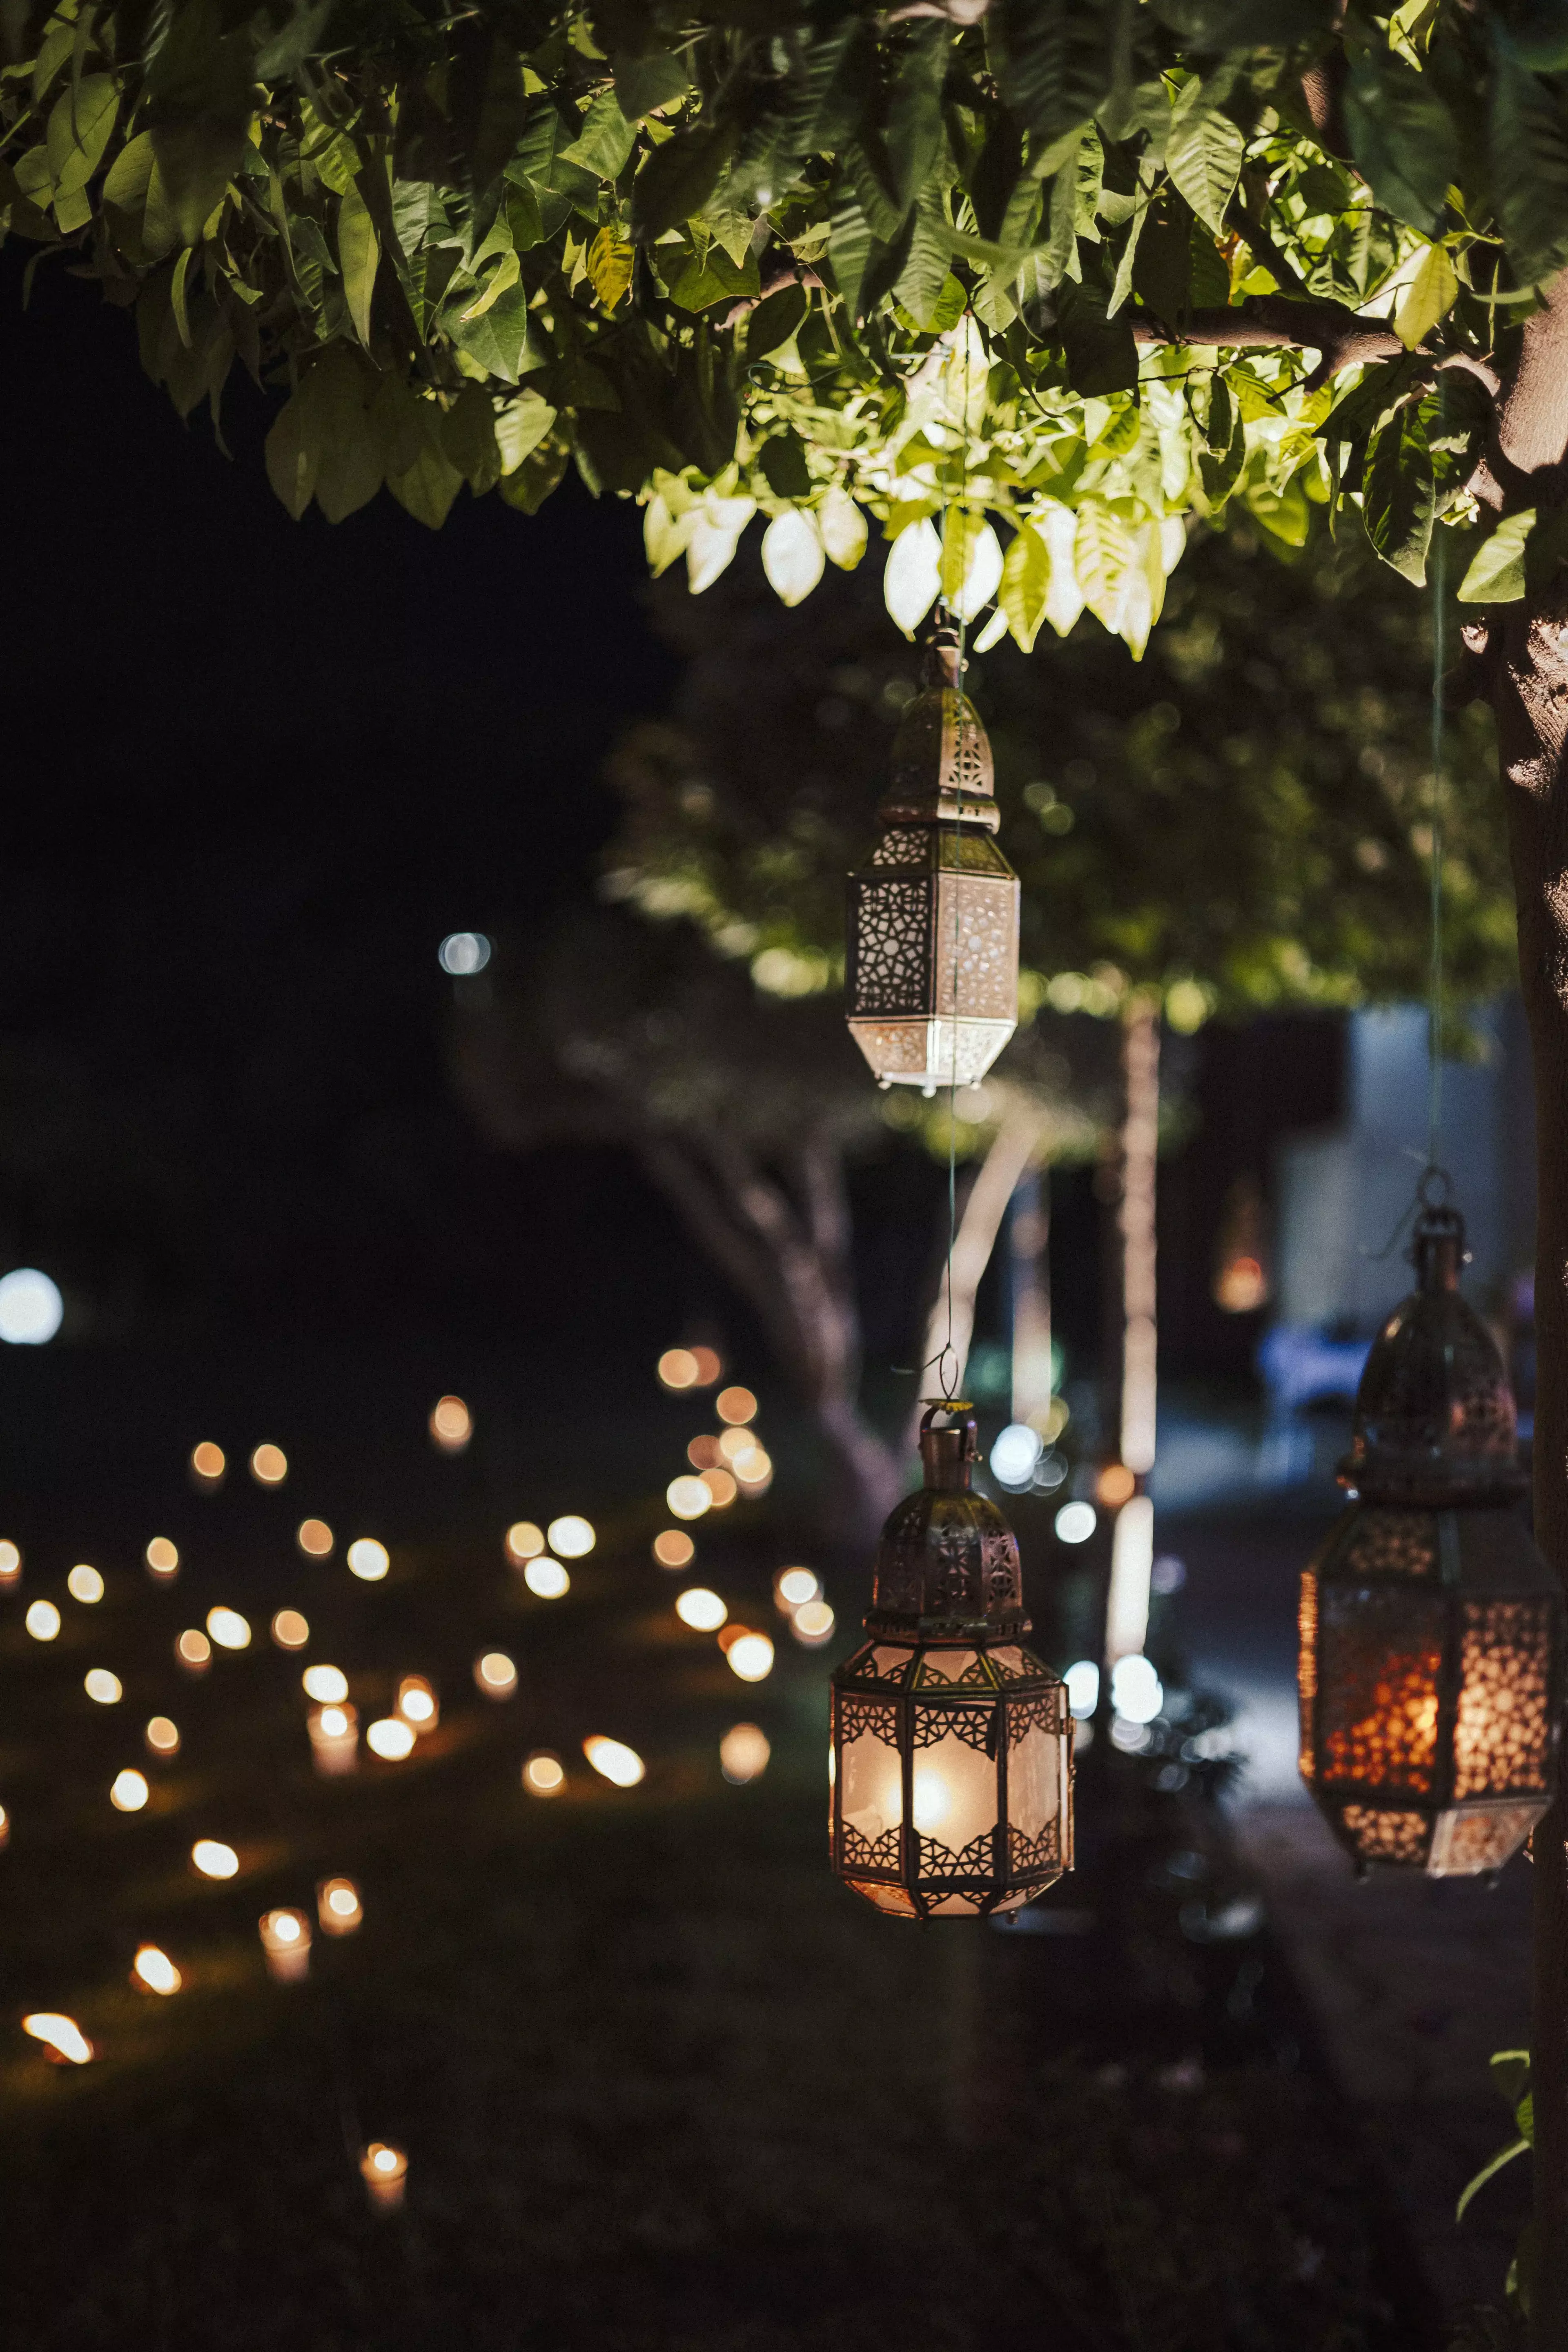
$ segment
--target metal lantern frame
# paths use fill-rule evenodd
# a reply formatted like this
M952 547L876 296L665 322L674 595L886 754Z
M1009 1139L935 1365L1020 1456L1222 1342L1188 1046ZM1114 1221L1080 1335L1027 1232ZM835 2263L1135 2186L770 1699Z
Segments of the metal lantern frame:
M1412 1251L1419 1286L1387 1321L1370 1355L1358 1392L1354 1439L1339 1477L1354 1497L1301 1580L1300 1626L1301 1773L1334 1832L1361 1868L1385 1864L1447 1877L1500 1868L1543 1813L1552 1792L1563 1688L1563 1596L1522 1520L1514 1401L1492 1336L1457 1292L1464 1254L1462 1220L1444 1207L1422 1213Z
M998 1507L968 1486L978 1443L973 1408L959 1402L929 1406L921 1429L926 1483L890 1514L878 1552L872 1608L864 1622L868 1640L832 1677L834 1781L831 1817L832 1863L842 1882L889 1916L920 1918L982 1916L1018 1908L1073 1867L1073 1719L1063 1681L1027 1649L1017 1545ZM922 1764L951 1741L947 1770L970 1782L966 1800L989 1817L956 1850L921 1824ZM856 1827L858 1775L898 1794L897 1818L870 1838ZM854 1751L868 1738L888 1756L858 1757ZM965 1752L984 1760L976 1769L962 1763Z

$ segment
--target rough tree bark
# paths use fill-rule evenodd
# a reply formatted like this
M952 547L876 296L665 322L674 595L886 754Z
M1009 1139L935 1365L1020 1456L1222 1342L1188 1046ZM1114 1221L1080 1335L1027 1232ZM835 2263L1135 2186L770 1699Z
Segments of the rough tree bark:
M1464 633L1497 721L1518 907L1521 981L1531 1041L1538 1129L1537 1385L1534 1433L1534 1529L1546 1558L1568 1582L1568 578L1561 574L1520 604L1491 609ZM1535 1833L1532 2072L1535 2124L1531 2327L1536 2352L1568 2352L1568 1804L1561 1793ZM1568 456L1568 278L1558 278L1544 310L1527 321L1519 362L1498 401L1493 445L1477 490L1497 509L1547 511L1563 505Z

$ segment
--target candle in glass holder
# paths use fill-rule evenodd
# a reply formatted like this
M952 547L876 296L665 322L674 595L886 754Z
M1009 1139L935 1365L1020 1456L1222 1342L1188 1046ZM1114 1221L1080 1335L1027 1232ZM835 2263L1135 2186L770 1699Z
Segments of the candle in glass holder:
M332 1877L318 1883L317 1891L318 1921L323 1933L334 1937L342 1937L356 1931L363 1923L363 1912L359 1892L354 1881L345 1877Z
M356 1708L347 1703L312 1707L307 1718L314 1768L319 1774L330 1777L353 1772L357 1765L358 1741L358 1720Z
M384 2143L372 2142L362 2151L360 2168L373 2209L391 2211L402 2206L405 2195L407 2169L407 2157L402 2150Z
M259 1933L268 1976L278 1982L297 1982L308 1977L312 1933L308 1915L299 1908L286 1907L267 1911L259 1919Z
M399 1684L395 1705L396 1712L410 1727L417 1736L424 1736L436 1728L439 1716L439 1705L435 1689L427 1678L419 1674L404 1676Z

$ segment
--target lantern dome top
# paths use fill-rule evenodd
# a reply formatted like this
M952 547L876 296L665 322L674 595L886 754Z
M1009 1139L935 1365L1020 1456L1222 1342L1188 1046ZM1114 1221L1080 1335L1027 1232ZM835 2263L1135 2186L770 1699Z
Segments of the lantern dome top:
M971 1490L971 1472L979 1450L974 1408L967 1401L930 1402L921 1425L923 1485L897 1506L885 1524L876 1554L871 1610L865 1622L868 1632L908 1634L1021 1634L1029 1629L1024 1614L1018 1545L997 1505Z
M922 690L908 706L892 747L890 784L879 812L885 824L963 823L995 831L999 824L993 757L986 732L974 706L962 689L963 659L957 625L943 614L931 631L922 669Z
M1358 1390L1352 1448L1340 1467L1340 1482L1369 1501L1408 1503L1428 1507L1504 1498L1521 1492L1526 1483L1518 1460L1516 1406L1498 1346L1484 1323L1458 1293L1459 1274L1466 1260L1463 1218L1450 1207L1423 1209L1409 1255L1416 1270L1417 1286L1387 1320L1373 1346Z

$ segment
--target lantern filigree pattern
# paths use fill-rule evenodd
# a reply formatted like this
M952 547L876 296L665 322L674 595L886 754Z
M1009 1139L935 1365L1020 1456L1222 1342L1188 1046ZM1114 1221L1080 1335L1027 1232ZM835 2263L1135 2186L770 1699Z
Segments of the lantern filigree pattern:
M867 1643L834 1675L832 1849L835 1872L856 1892L892 1916L966 1916L1016 1908L1053 1883L1072 1863L1072 1721L1064 1684L1026 1648L1017 1546L996 1506L969 1489L976 1432L970 1406L931 1408L921 1433L926 1483L890 1515L879 1549Z
M1356 1496L1302 1580L1300 1615L1301 1771L1332 1827L1360 1864L1393 1864L1439 1875L1475 1874L1506 1863L1544 1810L1552 1786L1563 1664L1563 1601L1522 1521L1513 1400L1495 1343L1458 1292L1464 1228L1451 1210L1425 1212L1412 1249L1419 1286L1387 1322L1370 1355L1358 1395L1355 1431L1340 1479Z
M850 877L847 989L850 1030L881 1084L967 1085L980 1078L1011 1035L1016 1022L1019 884L993 835L998 824L991 753L983 725L960 687L956 635L944 625L936 632L929 688L910 705L894 744L892 782L880 812L886 828L866 868Z

